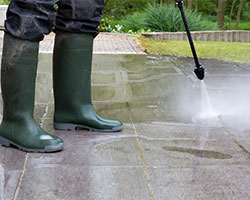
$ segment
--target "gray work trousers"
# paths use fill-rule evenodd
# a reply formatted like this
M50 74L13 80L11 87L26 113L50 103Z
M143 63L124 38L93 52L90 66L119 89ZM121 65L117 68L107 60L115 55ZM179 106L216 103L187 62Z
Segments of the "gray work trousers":
M94 37L98 35L98 27L100 23L104 6L104 0L36 0L12 0L8 8L7 14L7 18L5 22L5 31L15 37L32 41L39 41L43 40L45 34L49 34L52 30L56 32L57 30L75 33L83 33L92 34Z

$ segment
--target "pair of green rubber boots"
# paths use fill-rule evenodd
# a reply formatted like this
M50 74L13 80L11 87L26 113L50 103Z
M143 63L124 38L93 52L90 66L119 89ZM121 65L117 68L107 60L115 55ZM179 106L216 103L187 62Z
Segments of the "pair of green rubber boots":
M62 150L64 145L63 140L46 132L37 125L33 118L34 104L35 85L37 70L39 43L19 39L5 33L2 59L1 76L1 80L3 103L3 119L0 128L0 144L4 146L14 146L26 152L54 152ZM74 130L79 127L92 131L109 132L114 132L121 131L123 127L122 123L119 121L105 119L99 116L95 111L92 105L91 94L91 72L93 45L93 37L88 34L80 34L74 33L58 32L56 35L53 62L53 82L55 102L54 124L54 128L60 130Z

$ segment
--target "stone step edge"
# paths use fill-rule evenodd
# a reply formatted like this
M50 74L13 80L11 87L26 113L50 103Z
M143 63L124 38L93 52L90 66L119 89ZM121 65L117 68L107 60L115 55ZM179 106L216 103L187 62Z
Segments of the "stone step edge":
M198 41L208 41L227 42L244 42L249 43L250 41L250 31L244 30L232 30L228 31L197 31L191 32L193 40ZM167 40L171 41L172 40L188 40L186 32L153 32L151 33L143 33L142 36L158 41Z

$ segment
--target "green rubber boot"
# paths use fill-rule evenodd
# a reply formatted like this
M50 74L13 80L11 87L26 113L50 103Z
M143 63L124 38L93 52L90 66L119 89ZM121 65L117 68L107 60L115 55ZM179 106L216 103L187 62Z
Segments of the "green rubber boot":
M93 107L91 97L91 71L93 47L93 37L89 34L84 34L61 32L57 32L55 42L53 64L53 75L55 102L54 128L60 130L74 130L77 128L83 128L91 131L106 132L115 132L120 131L124 128L120 121L104 119L96 113Z
M33 118L34 103L35 85L38 56L39 42L32 42L15 38L8 34L5 34L4 39L4 43L2 59L1 76L1 82L3 102L3 119L0 128L0 144L4 146L14 146L26 152L53 152L62 150L64 145L63 141L57 137L49 134L42 130L36 123Z

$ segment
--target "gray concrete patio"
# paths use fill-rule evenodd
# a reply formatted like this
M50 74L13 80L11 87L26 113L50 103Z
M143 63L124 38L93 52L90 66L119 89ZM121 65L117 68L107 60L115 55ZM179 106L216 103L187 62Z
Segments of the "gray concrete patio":
M192 75L193 59L170 56L95 54L93 66L93 77L92 81L94 106L103 117L118 119L124 122L125 128L121 133L93 133L82 130L72 132L64 131L54 131L53 124L52 57L49 52L40 54L36 91L36 98L35 119L44 129L64 139L66 148L62 152L49 154L25 153L12 148L0 147L0 162L4 169L0 171L0 194L4 190L4 200L123 200L210 199L237 199L246 200L250 199L250 108L249 104L250 96L250 65L224 62L212 60L201 60L207 69L205 82L215 110L219 112L215 118L200 118L201 106L200 82Z

